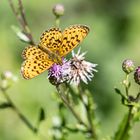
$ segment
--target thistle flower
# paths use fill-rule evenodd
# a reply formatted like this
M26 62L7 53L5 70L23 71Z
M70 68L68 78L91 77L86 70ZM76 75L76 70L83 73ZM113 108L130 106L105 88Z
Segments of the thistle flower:
M56 64L57 63L53 64L53 66L49 69L48 73L48 77L50 81L53 85L57 85L62 83L66 81L67 79L67 73L65 71L69 72L70 68L69 70L70 66L70 62L65 59L62 60L62 65Z
M81 83L79 82L82 81L87 84L88 84L88 81L92 81L91 80L94 75L93 72L97 72L98 71L94 68L98 65L96 64L94 64L87 61L85 61L85 57L84 57L86 53L85 52L80 54L80 48L76 54L72 50L72 57L68 62L65 58L62 63L62 65L54 64L49 70L48 77L51 83L55 85L62 84L60 83L66 82L68 83L77 85Z
M69 84L73 84L77 85L81 82L79 81L82 81L87 84L88 84L88 79L90 82L93 76L94 76L93 72L97 72L98 71L94 68L98 65L96 64L94 64L87 61L85 61L85 56L86 52L80 54L80 48L77 53L74 53L74 51L72 51L72 59L70 61L71 65L71 69L70 72L68 76L69 76L69 81L67 81L71 83Z
M123 71L128 74L134 71L135 66L133 61L128 59L127 59L123 61L122 66Z
M135 71L134 76L134 78L136 83L140 85L140 67L139 65Z

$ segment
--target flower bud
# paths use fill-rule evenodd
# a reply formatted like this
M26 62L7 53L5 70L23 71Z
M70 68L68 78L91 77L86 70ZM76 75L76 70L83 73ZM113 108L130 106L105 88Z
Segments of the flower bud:
M61 4L56 4L53 8L53 12L55 16L60 17L58 16L63 16L64 12L64 6Z
M127 59L123 61L122 66L123 71L127 74L132 73L130 72L134 71L135 65L134 67L134 62L131 60Z
M140 67L139 65L135 71L134 76L134 78L136 83L140 85Z

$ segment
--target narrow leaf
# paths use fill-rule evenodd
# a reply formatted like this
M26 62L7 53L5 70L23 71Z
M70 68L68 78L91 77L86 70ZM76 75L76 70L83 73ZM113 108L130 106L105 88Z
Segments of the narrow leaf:
M122 94L120 90L118 88L114 88L115 92L121 95Z
M27 35L27 34L22 31L21 30L21 29L16 26L12 25L14 26L11 26L12 30L16 33L17 37L22 41L28 43L32 42L31 41Z
M44 120L45 120L45 112L43 108L40 109L39 118L39 123Z
M0 105L0 109L5 109L13 106L9 103L4 102L6 103L1 103Z

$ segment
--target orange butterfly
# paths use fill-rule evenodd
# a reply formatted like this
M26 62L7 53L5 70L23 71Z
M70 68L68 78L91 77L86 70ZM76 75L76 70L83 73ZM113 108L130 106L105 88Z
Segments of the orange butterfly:
M22 65L21 70L21 72L24 78L26 79L30 79L38 75L51 67L54 63L61 64L62 62L62 57L63 57L74 49L87 35L89 31L89 29L87 26L83 25L74 25L67 28L62 32L61 31L59 28L52 28L47 31L46 31L41 35L39 44L36 46L30 46L26 48L25 49L22 54L22 55L25 60Z

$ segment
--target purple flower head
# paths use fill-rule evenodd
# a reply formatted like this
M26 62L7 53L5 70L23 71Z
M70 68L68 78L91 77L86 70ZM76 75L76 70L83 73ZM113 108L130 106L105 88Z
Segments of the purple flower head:
M135 71L134 76L134 78L136 83L140 85L140 67L139 65Z
M67 80L66 76L67 78L65 71L69 71L70 63L70 62L65 59L62 60L62 65L56 64L57 63L53 64L53 66L49 69L48 73L48 77L51 83L55 85L57 85L66 81Z
M134 62L132 60L128 59L127 59L123 61L122 66L123 71L128 74L134 71L135 67Z

